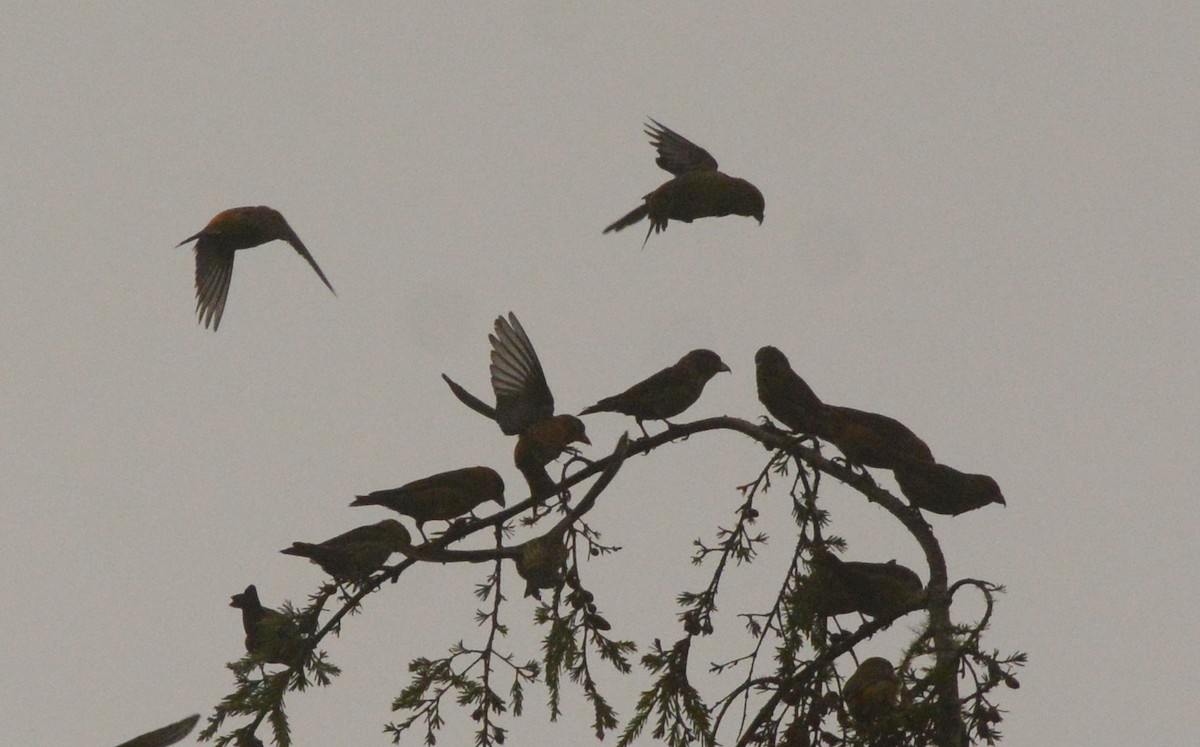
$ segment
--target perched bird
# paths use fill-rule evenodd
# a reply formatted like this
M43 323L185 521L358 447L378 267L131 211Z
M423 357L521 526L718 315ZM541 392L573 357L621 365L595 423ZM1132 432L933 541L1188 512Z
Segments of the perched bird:
M759 399L770 415L789 428L799 433L815 435L821 432L825 406L808 384L793 370L786 356L774 346L764 346L758 350L755 357L757 389Z
M908 428L895 419L875 413L823 403L805 381L794 371L785 355L773 346L765 346L756 353L756 374L759 398L771 415L792 430L821 438L837 447L849 461L867 467L895 469L911 464L933 464L934 458L928 446Z
M249 585L244 592L232 596L230 606L241 610L244 630L246 634L245 645L247 652L257 659L266 663L293 664L301 651L302 635L291 617L276 610L266 608L261 604L255 585Z
M168 725L140 735L117 746L118 747L166 747L177 743L190 734L198 721L200 714L194 714L188 717Z
M881 657L872 657L863 661L856 670L846 681L842 689L842 696L848 711L857 724L864 726L871 726L894 711L899 693L901 682L893 666L888 660Z
M810 562L811 570L806 587L813 612L822 615L836 615L856 612L875 618L894 618L916 604L923 597L923 585L917 573L893 560L886 563L843 561L824 548L813 548Z
M199 232L180 242L179 246L195 240L197 313L206 328L211 324L214 331L219 327L228 294L236 251L258 246L274 240L285 240L310 264L327 287L336 294L331 284L297 235L278 211L265 206L248 206L229 209L219 213Z
M495 408L486 404L443 373L442 377L458 399L473 410L496 421L504 434L519 436L514 451L514 462L530 482L536 494L549 478L543 467L559 457L574 442L590 444L584 424L574 415L554 415L554 400L535 350L515 314L510 311L508 318L498 317L495 323L495 333L489 335L491 350L490 377L496 400Z
M400 487L359 496L352 502L351 506L377 505L384 506L415 519L418 530L424 539L423 525L429 521L449 521L472 512L483 502L494 501L503 508L505 504L503 479L496 471L487 467L478 466L448 471L410 482Z
M996 481L988 475L964 473L945 465L935 464L911 463L893 472L902 491L912 505L933 513L955 516L994 503L1007 504Z
M669 424L668 418L679 415L698 400L707 382L719 372L730 372L729 368L714 351L698 348L686 354L679 361L631 387L622 393L606 398L583 410L580 414L589 414L599 412L615 412L633 416L644 435L648 435L643 425L643 420L661 420Z
M411 536L406 528L397 520L387 519L375 524L358 527L320 543L296 542L280 553L308 558L337 581L359 583L381 567L393 553L412 546Z
M914 463L934 463L934 458L928 446L908 428L895 419L879 414L846 407L826 405L818 435L831 443L841 451L848 461L867 467L885 468L894 470Z
M658 153L655 164L675 176L644 197L642 204L606 228L603 232L618 231L649 216L650 224L643 247L651 233L665 230L670 219L689 223L698 218L723 216L734 214L756 218L759 224L763 222L765 202L762 193L748 181L727 175L718 170L718 163L707 151L651 118L645 131Z
M518 573L526 582L525 597L532 596L540 600L540 590L560 587L564 582L564 570L569 551L563 542L561 533L552 533L529 540L516 548L515 561Z

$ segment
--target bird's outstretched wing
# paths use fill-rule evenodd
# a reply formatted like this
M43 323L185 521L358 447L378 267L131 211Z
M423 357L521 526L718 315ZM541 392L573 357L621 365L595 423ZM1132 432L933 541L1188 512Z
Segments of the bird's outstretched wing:
M116 747L166 747L177 743L190 733L199 719L199 714L194 714L186 718L155 730L148 732L122 743Z
M694 171L713 171L718 169L718 163L709 152L650 117L651 125L647 125L645 132L651 139L651 143L659 153L656 163L659 167L677 176Z
M507 319L498 316L495 325L495 334L489 336L492 346L490 373L496 400L496 419L505 435L515 435L521 433L534 423L552 417L554 410L554 401L539 360L533 347L515 314L510 312Z

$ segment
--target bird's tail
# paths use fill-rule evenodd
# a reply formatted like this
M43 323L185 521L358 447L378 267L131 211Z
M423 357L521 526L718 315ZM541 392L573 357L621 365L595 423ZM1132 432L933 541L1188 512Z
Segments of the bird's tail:
M622 230L622 229L638 222L647 216L648 212L647 205L644 203L604 229L603 233Z

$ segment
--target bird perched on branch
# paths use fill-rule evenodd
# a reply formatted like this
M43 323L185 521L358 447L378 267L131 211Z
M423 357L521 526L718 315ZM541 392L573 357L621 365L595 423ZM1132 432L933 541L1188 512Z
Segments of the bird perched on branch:
M214 331L219 327L228 294L236 251L258 246L274 240L285 240L309 263L330 291L336 293L323 272L297 235L278 211L265 206L248 206L228 209L217 214L202 230L182 241L177 247L195 240L197 314L207 329L210 325Z
M427 521L448 521L473 512L482 502L493 501L503 508L505 503L503 478L494 470L483 465L444 472L410 482L397 488L377 491L357 497L350 506L378 505L384 506L414 519L421 536L425 538L423 527Z
M762 224L765 204L762 193L746 180L730 176L718 170L718 163L707 151L651 118L645 131L658 153L655 164L675 176L644 197L642 204L604 229L604 233L619 231L649 216L650 225L643 243L644 247L651 233L665 230L670 219L689 223L698 218L726 216L732 214L753 217Z
M526 477L535 493L546 489L546 483L553 484L545 472L545 466L559 457L574 442L590 444L584 424L574 415L554 415L554 400L535 350L515 314L510 312L507 319L502 316L496 319L494 334L490 334L491 352L490 377L496 400L495 408L486 404L443 373L442 377L458 399L472 409L497 422L505 435L518 435L518 441L514 450L514 463Z
M648 435L643 425L643 420L661 420L670 425L667 419L679 415L697 401L708 381L719 372L730 372L729 368L714 351L698 348L686 354L679 361L631 387L622 393L603 399L582 411L580 415L601 412L614 412L633 416L644 435Z
M875 618L894 618L910 608L923 597L923 585L917 573L893 560L886 563L843 561L822 547L813 547L811 557L811 572L805 585L813 612L822 615L836 615L856 612Z
M758 350L755 357L757 389L759 399L770 415L792 430L802 434L817 435L822 429L825 406L808 384L793 370L787 357L774 346L764 346Z
M266 608L261 604L255 585L249 585L244 592L232 596L230 606L241 610L245 636L245 646L248 653L262 662L292 665L301 651L302 637L298 628L291 617L276 610Z
M934 458L928 446L909 429L897 420L880 414L823 403L805 381L794 371L785 355L773 346L765 346L756 353L756 374L759 398L770 414L792 430L821 438L836 446L849 461L866 467L896 469L912 464L933 464Z
M387 519L374 524L361 526L320 543L295 542L280 553L308 558L338 582L360 583L385 563L392 554L411 547L412 541L408 530L397 520Z
M964 473L946 465L913 463L895 470L894 475L902 491L913 506L938 514L955 516L994 503L1006 506L1006 502L996 481L988 475Z
M870 727L894 711L899 693L901 682L893 666L888 660L881 657L872 657L863 661L856 670L846 681L842 689L842 696L850 715L858 725Z
M199 714L194 714L186 718L168 725L140 735L117 746L118 747L166 747L177 743L191 733L199 718Z

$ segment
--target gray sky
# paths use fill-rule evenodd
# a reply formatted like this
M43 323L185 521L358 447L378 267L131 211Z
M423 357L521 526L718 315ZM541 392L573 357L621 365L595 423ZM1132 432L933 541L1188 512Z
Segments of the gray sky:
M762 414L753 386L753 351L777 344L825 400L893 414L922 435L942 463L996 476L1010 503L954 519L933 518L954 575L1007 583L988 643L1031 653L1020 690L1003 693L1008 744L1185 744L1197 696L1197 512L1199 193L1200 9L999 4L769 6L738 13L726 4L474 9L389 4L355 8L146 3L117 8L28 3L7 9L0 37L0 277L2 525L5 732L28 745L113 743L216 703L233 685L223 663L241 655L242 627L227 598L253 581L268 604L303 600L321 581L317 568L276 552L296 539L319 540L389 513L346 507L354 495L463 465L492 464L520 494L509 438L452 399L439 372L487 395L487 334L497 313L516 310L538 349L561 411L575 412L703 346L718 351L734 371L714 379L689 416ZM640 643L677 636L672 597L703 580L688 561L691 540L726 522L766 453L732 434L707 434L627 465L595 513L595 525L625 551L583 569L615 631ZM346 673L329 689L289 697L296 744L378 743L411 658L482 636L469 620L482 568L422 568L374 597L327 648ZM752 180L766 195L766 222L734 217L672 226L639 249L645 224L605 237L600 231L665 179L640 128L648 114L709 149L726 172ZM338 298L282 243L240 253L222 328L214 335L195 324L192 251L171 248L224 208L255 203L281 209L329 276ZM825 501L854 558L918 563L917 546L881 511L833 490ZM535 688L512 743L580 732L588 714L573 691L561 726L545 725L544 691ZM697 662L726 658L749 644L729 606ZM740 576L746 601L760 610L782 570L768 558ZM760 520L782 553L789 531L785 501L777 495ZM598 455L632 420L604 414L587 421ZM910 636L915 616L870 644L867 654L893 655ZM623 717L648 679L606 680ZM526 629L533 605L513 598L504 621ZM538 656L537 638L519 633L511 643L523 659ZM455 711L446 740L465 741L471 721Z

